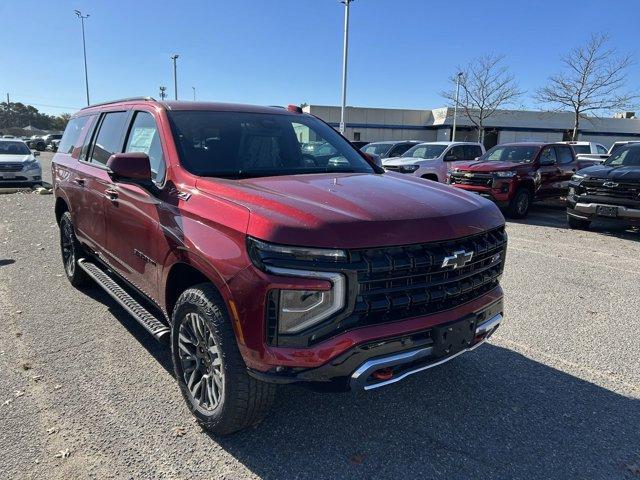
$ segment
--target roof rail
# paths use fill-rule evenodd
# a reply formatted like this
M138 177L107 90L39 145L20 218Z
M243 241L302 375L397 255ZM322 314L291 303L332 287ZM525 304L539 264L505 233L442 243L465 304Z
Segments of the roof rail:
M102 106L116 103L132 101L138 101L142 100L147 101L157 101L153 97L147 96L141 96L137 97L131 97L113 100L95 104L90 105L86 107L82 108L82 110L98 106Z

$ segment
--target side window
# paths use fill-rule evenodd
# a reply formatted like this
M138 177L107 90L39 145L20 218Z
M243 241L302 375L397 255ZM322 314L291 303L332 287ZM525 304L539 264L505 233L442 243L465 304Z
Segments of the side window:
M446 153L445 158L447 158L449 162L450 161L458 160L462 160L466 159L465 156L465 150L463 145L457 145L453 147ZM449 158L451 157L456 157L454 158Z
M123 130L127 116L127 112L111 112L104 115L100 124L99 129L92 148L90 161L104 165L106 165L107 161L111 155L122 151L123 137Z
M151 114L147 112L140 111L135 114L133 122L128 135L125 152L141 152L146 153L149 157L153 180L158 183L162 183L165 172L165 165L161 141L156 122Z
M78 140L83 129L87 123L90 117L87 116L73 118L69 121L66 127L58 148L59 153L71 154Z
M84 137L83 144L80 151L79 160L86 161L90 148L92 142L93 134L95 130L95 125L97 122L98 115L91 115L85 127L86 133Z
M540 153L540 165L556 165L557 161L555 149L552 147L547 147Z
M573 162L573 156L571 151L570 148L566 147L557 147L556 146L558 163L561 164L569 164Z
M607 154L608 152L606 148L602 145L598 144L596 145L597 153L600 154Z
M395 146L391 149L388 156L391 157L395 157L400 156L413 146L412 144L407 143L403 143Z
M464 147L465 155L465 160L473 160L478 157L481 157L483 153L481 147L477 145L467 145Z

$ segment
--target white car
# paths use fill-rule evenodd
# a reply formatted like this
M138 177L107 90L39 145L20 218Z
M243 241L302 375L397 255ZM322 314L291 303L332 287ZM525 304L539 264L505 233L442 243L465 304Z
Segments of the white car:
M485 153L485 148L481 143L471 142L424 142L411 148L400 157L383 159L383 167L389 171L409 174L446 184L448 171L452 169L457 162L472 161Z
M42 179L42 172L40 164L37 158L39 152L32 152L24 141L14 138L12 139L0 138L0 183L12 183L35 184L41 183Z
M566 141L558 143L563 143L571 146L573 149L576 155L586 155L590 154L597 155L606 155L608 152L607 148L601 144L595 142L583 141Z

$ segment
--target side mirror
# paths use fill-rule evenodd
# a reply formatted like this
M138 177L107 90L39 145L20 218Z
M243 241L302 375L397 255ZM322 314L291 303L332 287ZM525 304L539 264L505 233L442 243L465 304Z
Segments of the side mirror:
M140 152L131 152L129 153L118 153L110 156L107 162L110 177L115 181L120 181L126 183L131 183L143 186L148 188L152 183L150 161L147 154Z
M382 168L382 161L380 156L375 154L371 154L362 152L362 153L369 161L377 166Z
M474 160L474 161L478 161L482 158L478 156L479 157L475 157Z
M36 150L37 151L33 151L32 153L34 157L40 156L40 152Z

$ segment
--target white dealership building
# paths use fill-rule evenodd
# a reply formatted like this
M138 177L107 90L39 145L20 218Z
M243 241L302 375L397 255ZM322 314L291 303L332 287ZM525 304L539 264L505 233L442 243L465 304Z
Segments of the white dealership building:
M429 110L391 109L360 107L346 107L346 136L349 140L358 141L413 140L436 141L450 141L453 122L453 108L446 107ZM573 114L565 112L556 112L513 110L500 110L485 120L485 146L490 147L498 143L522 141L557 141L568 140L573 128ZM579 139L598 142L608 147L614 142L620 140L640 140L640 119L635 118L633 112L626 112L613 118L592 117L581 119ZM340 107L333 106L307 105L303 110L319 117L337 129L340 122ZM477 140L477 130L463 112L459 108L457 117L456 140Z

